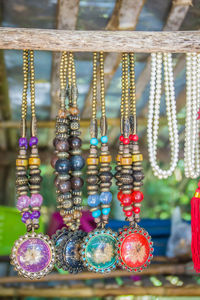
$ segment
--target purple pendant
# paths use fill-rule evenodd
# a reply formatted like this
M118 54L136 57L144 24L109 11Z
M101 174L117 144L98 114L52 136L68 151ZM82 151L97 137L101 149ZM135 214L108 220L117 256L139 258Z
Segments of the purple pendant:
M54 247L52 243L49 239L49 237L42 234L30 233L32 234L27 234L16 241L14 246L12 250L11 261L14 265L19 274L25 277L29 277L31 279L38 279L44 276L51 271L54 265L55 259L55 252Z

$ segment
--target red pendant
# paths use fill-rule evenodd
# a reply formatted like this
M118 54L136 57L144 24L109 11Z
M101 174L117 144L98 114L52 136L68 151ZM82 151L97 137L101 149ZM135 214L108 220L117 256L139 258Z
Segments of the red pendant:
M125 227L119 232L118 254L119 264L122 268L127 270L136 272L141 271L146 268L150 263L153 257L153 242L151 241L151 237L148 232L138 226L137 228L131 227Z

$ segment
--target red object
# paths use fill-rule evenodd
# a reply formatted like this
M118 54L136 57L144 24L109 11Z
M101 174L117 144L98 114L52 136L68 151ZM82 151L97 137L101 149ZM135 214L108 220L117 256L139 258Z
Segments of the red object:
M129 235L128 234L125 238L121 246L121 257L123 261L127 266L131 268L135 268L142 267L147 261L150 253L150 249L148 240L142 234L138 233L133 233Z
M124 138L122 134L119 138L119 139L122 143L124 140Z
M131 140L135 141L138 141L139 138L138 135L133 135L133 139Z
M194 266L195 271L198 273L200 273L200 198L196 197L193 197L191 200L191 223L192 239L191 244L192 258ZM197 188L196 192L200 192L198 190Z
M133 215L133 212L131 211L126 211L125 213L126 217L129 217Z
M140 191L133 191L132 194L132 198L133 202L138 203L142 201L144 197L142 192Z
M129 136L129 140L133 141L133 136L135 135L131 134Z
M123 144L129 144L130 142L128 138L124 138L123 140Z
M123 206L127 206L131 205L133 201L131 195L132 194L123 194L123 195L120 201L121 201L121 202Z
M140 212L140 208L138 207L133 207L133 209L134 213L139 214Z
M118 200L121 201L123 194L124 193L120 190L117 195Z

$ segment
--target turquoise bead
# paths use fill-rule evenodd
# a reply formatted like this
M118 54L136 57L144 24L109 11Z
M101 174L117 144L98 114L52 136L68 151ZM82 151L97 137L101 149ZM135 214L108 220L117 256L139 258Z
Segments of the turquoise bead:
M110 212L110 208L103 208L102 211L103 216L104 215L108 215Z
M108 137L106 136L102 136L101 139L102 144L103 143L107 143L108 141Z
M101 215L101 211L99 210L95 210L97 211L93 211L92 214L93 218L97 218Z
M96 138L91 138L90 140L90 144L93 145L97 146L98 144L98 139Z

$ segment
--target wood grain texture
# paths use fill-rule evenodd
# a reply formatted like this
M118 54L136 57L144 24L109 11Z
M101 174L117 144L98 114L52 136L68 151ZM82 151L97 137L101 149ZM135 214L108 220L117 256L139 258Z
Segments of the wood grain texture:
M0 49L14 49L19 50L26 49L52 51L92 52L96 51L113 52L134 52L141 53L164 52L174 52L178 53L193 52L200 52L200 31L185 31L163 32L153 32L117 31L92 31L54 30L44 29L12 28L2 27L0 30Z

